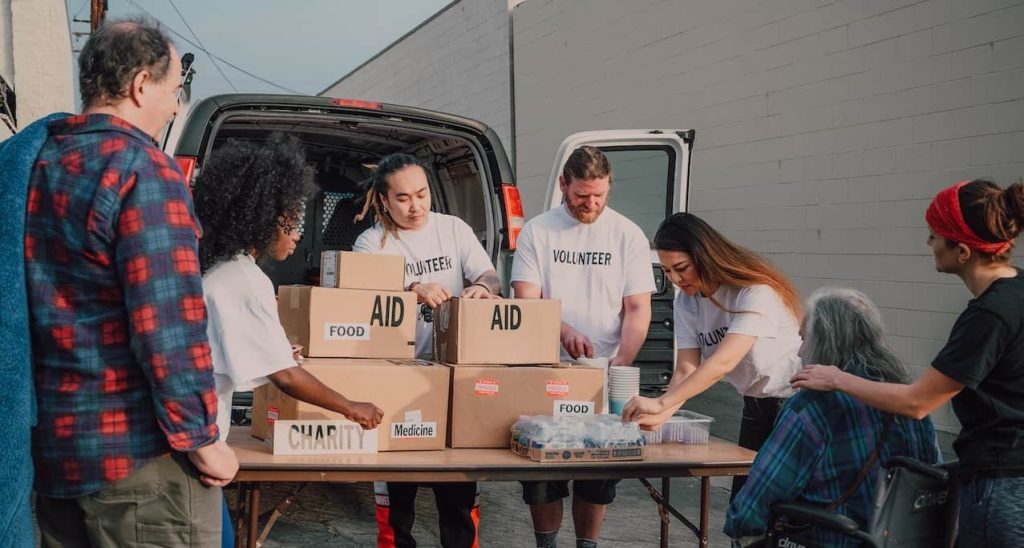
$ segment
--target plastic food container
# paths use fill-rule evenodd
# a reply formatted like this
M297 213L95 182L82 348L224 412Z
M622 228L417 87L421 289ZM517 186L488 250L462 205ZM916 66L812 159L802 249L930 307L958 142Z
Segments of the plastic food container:
M663 424L661 431L662 443L707 444L709 440L710 425L714 418L687 410L679 410Z
M641 434L645 441L645 445L659 444L663 443L662 428L658 428L660 429L650 431L644 430L641 431Z

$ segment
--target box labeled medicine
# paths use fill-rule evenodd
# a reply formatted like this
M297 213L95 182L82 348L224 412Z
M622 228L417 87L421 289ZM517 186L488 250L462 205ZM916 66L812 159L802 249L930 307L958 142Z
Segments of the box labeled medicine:
M396 360L311 358L304 361L303 367L322 382L351 400L374 403L384 412L383 420L375 430L377 451L434 450L444 449L447 431L448 398L450 383L450 369L437 363L420 360ZM271 383L255 389L251 433L258 439L274 439L275 421L336 421L344 418L341 414L295 399L282 392Z

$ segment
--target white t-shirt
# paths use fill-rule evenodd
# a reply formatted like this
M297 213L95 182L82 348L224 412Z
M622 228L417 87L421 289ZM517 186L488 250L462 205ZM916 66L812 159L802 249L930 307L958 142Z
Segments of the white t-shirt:
M216 264L203 275L203 294L208 313L208 332L218 403L218 416L217 421L221 439L226 440L230 426L232 394L236 391L249 391L268 382L267 376L296 365L292 355L291 347L278 316L276 299L272 282L248 254L240 254L233 259Z
M532 283L541 287L543 298L560 299L562 304L562 320L590 339L594 346L594 357L612 357L617 353L620 342L624 297L655 292L655 288L649 243L640 227L608 206L593 224L582 223L572 216L563 205L537 216L526 223L519 236L510 280ZM568 353L562 347L562 360L570 360Z
M742 288L722 286L712 295L723 308L737 313L727 312L702 295L689 296L681 293L676 297L674 307L674 331L678 349L698 348L704 360L713 355L726 334L740 334L758 337L753 347L726 378L743 396L760 397L788 397L794 393L788 381L800 368L799 349L801 345L798 322L775 290L765 284Z
M454 297L460 295L466 284L474 282L481 276L494 268L489 257L469 225L456 216L430 212L425 227L419 230L400 230L398 240L390 234L382 247L381 241L386 229L379 222L366 230L358 237L352 251L361 252L402 255L406 260L405 286L414 282L439 284L447 288ZM433 359L433 335L432 324L425 319L434 317L428 311L426 305L421 304L417 313L416 346L417 357L424 359Z

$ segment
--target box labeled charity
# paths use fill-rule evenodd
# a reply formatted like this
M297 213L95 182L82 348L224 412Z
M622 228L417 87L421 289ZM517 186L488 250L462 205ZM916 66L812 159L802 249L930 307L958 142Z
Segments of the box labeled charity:
M420 360L401 360L309 358L301 366L329 387L339 392L350 400L375 403L384 413L383 420L376 429L377 451L435 450L444 448L447 433L450 368L432 362ZM257 439L274 439L274 423L279 420L300 421L334 421L346 419L342 414L291 398L271 383L255 389L251 433ZM337 443L328 438L324 443Z

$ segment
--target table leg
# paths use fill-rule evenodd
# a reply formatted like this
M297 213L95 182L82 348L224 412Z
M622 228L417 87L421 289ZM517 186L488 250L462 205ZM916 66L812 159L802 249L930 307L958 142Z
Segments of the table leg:
M701 478L701 512L699 526L700 531L699 540L699 546L702 548L707 548L709 543L709 537L710 491L710 477L705 476Z
M663 512L663 517L661 525L661 539L660 544L661 548L669 548L669 531L670 521L667 512ZM662 478L661 494L666 508L670 506L670 484L671 478L667 477Z
M248 498L248 489L247 483L241 482L238 485L236 505L233 517L234 530L233 533L236 546L242 546L241 541L243 533L246 531L245 527L247 515L246 511Z
M258 531L259 511L260 482L252 482L249 489L249 499L248 503L249 507L248 526L248 530L246 548L257 548Z

